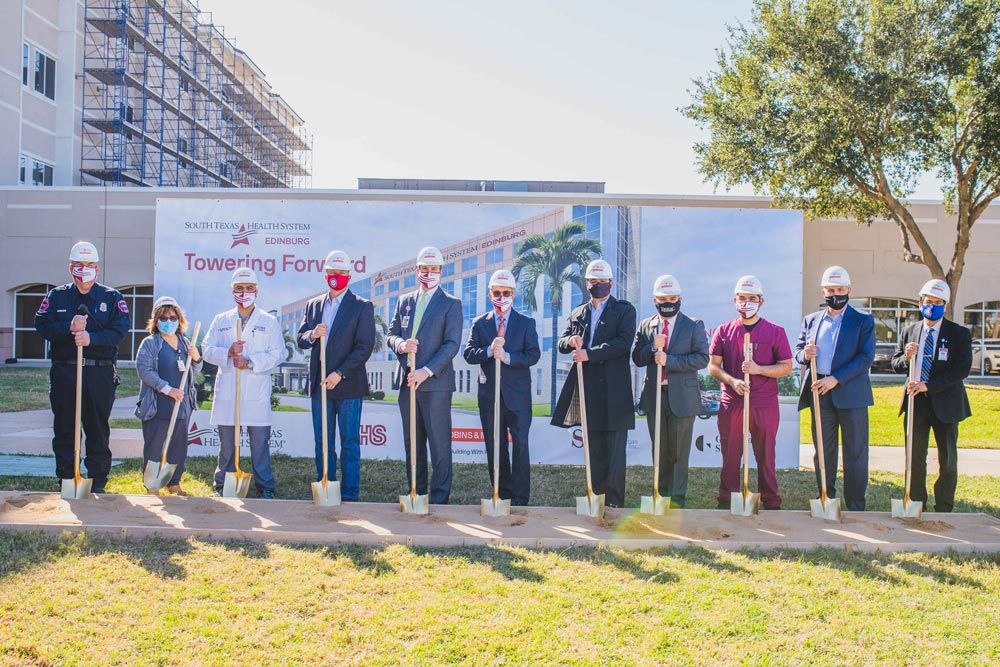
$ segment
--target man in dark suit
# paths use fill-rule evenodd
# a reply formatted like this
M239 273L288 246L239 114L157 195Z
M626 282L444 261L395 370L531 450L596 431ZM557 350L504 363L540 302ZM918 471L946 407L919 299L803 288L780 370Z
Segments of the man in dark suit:
M352 266L350 258L344 251L333 251L327 256L324 267L328 292L308 301L298 333L298 346L303 349L310 349L309 387L311 392L317 474L317 481L321 481L323 472L322 410L328 410L328 480L337 480L336 430L339 424L341 442L341 495L343 501L358 501L360 480L360 432L363 397L370 393L365 365L373 350L375 335L374 307L371 302L355 295L348 287ZM320 349L318 340L326 335L326 378L320 377ZM322 388L320 382L327 386L327 405L322 405Z
M942 280L929 280L919 292L922 320L907 327L900 336L892 364L896 373L908 373L909 360L914 358L920 379L908 381L899 414L904 414L908 408L907 395L914 395L914 407L912 441L911 499L927 503L926 460L929 443L929 432L933 429L938 451L939 475L934 487L935 504L933 512L952 512L957 481L957 455L958 423L972 415L963 380L969 375L972 361L971 333L967 328L944 318L945 305L950 299L950 287Z
M849 273L838 265L825 270L821 280L822 293L827 307L804 318L795 350L795 359L802 367L802 380L798 410L812 408L813 441L817 442L816 433L815 405L818 400L820 408L827 490L830 498L837 497L836 482L838 460L838 440L843 439L844 497L848 511L861 511L865 510L869 454L869 434L868 407L874 403L869 374L875 353L875 330L873 317L856 310L848 304L851 292ZM816 361L818 381L813 385L809 363L814 357ZM818 455L814 455L817 483L819 489Z
M640 322L631 358L637 367L647 367L638 407L645 413L647 426L654 449L658 445L660 454L658 488L661 496L670 498L673 505L684 508L688 477L688 466L694 421L702 408L698 371L707 367L709 360L708 338L703 322L681 313L681 286L674 276L667 274L656 279L653 286L653 301L658 313ZM661 435L659 444L655 442L656 391L661 392Z
M512 309L516 287L515 277L509 270L498 270L489 280L490 298L494 308L474 320L464 351L464 358L470 364L480 364L478 401L491 482L494 469L494 442L495 358L501 359L499 497L510 500L513 506L528 505L530 493L529 431L532 419L530 367L539 362L540 352L535 320ZM508 455L508 432L512 450Z
M611 267L605 260L594 260L588 265L585 275L587 289L592 299L573 310L558 343L559 353L572 354L572 360L583 364L588 426L589 453L591 461L593 489L596 494L606 494L606 507L622 507L624 503L627 432L634 427L634 412L629 354L636 331L636 310L629 302L612 297L613 275ZM580 423L576 411L570 408L577 402L577 364L573 363L562 388L551 423L560 427L571 427Z
M426 247L417 256L416 275L420 285L416 291L401 298L394 313L387 338L387 344L399 358L394 383L399 389L398 403L402 419L406 454L408 482L410 473L410 391L416 391L416 414L417 494L428 494L427 467L427 450L429 445L433 472L430 484L430 504L447 504L450 496L452 473L452 437L451 400L455 387L453 359L460 349L463 319L461 301L439 288L444 257L438 248ZM408 366L408 353L415 353L415 369Z

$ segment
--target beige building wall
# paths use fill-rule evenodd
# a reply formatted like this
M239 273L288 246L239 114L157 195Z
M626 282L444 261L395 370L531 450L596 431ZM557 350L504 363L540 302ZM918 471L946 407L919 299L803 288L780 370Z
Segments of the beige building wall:
M153 275L155 208L157 198L267 199L271 200L430 201L496 203L529 203L543 205L658 206L728 208L769 208L769 199L751 197L682 197L660 196L618 197L611 195L556 195L541 193L435 193L403 191L243 190L217 190L98 188L0 188L0 360L12 356L15 293L27 285L67 283L68 249L78 239L94 241L103 257L100 281L115 287L151 286ZM917 290L929 276L926 267L902 263L897 228L887 221L861 227L849 220L805 222L803 241L803 314L815 310L821 301L818 285L824 267L840 263L852 274L855 297L915 299ZM954 301L960 307L1000 298L1000 206L992 206L974 228L965 274ZM955 219L939 204L928 202L914 205L915 215L943 262L949 262L953 250Z

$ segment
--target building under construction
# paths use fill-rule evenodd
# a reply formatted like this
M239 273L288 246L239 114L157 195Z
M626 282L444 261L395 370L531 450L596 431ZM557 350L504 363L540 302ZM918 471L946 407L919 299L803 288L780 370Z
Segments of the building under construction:
M6 135L15 139L0 146L0 159L17 152L19 185L70 185L291 188L311 186L312 140L301 117L272 88L265 75L212 18L192 0L87 0L81 3L58 3L26 0L3 10L4 24L22 27L21 95L0 113L0 127L8 128L9 110L18 110L13 119L21 128ZM6 178L0 178L0 184L13 184Z

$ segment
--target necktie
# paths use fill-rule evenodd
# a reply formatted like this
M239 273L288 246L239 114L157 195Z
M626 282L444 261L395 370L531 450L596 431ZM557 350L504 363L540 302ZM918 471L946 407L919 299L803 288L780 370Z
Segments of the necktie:
M499 323L497 333L497 337L504 338L506 322L506 319L500 316Z
M662 334L665 338L664 345L662 351L666 352L667 346L669 342L669 321L664 319L663 324ZM665 366L661 370L661 383L667 379L667 372Z
M415 337L419 329L425 307L426 299L426 290L422 290L417 301L414 318L413 325L410 336Z
M933 336L933 329L928 329L927 335L924 342L920 379L923 383L927 381L933 360L934 345Z

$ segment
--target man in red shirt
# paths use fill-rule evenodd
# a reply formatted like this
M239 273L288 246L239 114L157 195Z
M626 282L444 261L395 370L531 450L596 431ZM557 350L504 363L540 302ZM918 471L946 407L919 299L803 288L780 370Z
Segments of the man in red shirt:
M737 282L733 301L739 314L738 318L720 325L715 331L710 347L709 373L723 385L718 421L723 463L717 504L720 509L729 508L731 493L740 491L740 469L742 450L743 395L750 390L749 428L754 455L757 463L758 487L765 510L780 510L781 498L778 493L775 469L775 446L779 422L778 379L792 372L792 352L783 327L760 317L758 311L765 301L760 279L748 274ZM750 333L753 354L750 360L744 360L743 345L745 333ZM750 373L749 387L744 381L744 373Z

